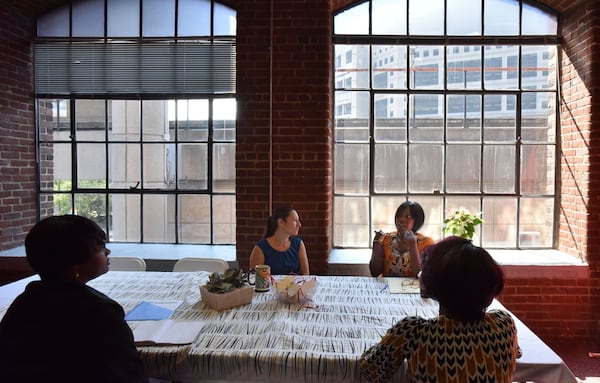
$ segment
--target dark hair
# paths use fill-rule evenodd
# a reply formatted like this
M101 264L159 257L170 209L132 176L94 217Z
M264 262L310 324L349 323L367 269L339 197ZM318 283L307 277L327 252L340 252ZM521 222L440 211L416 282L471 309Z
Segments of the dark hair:
M94 247L105 243L106 239L105 232L93 221L85 217L73 215L51 216L40 221L30 230L25 239L26 258L32 269L42 277L49 278L60 275L70 267L84 262L91 258Z
M483 318L485 310L496 296L504 289L504 272L485 249L474 245L470 240L452 235L428 247L423 251L423 255L421 278L428 295L439 302L441 306L449 316L464 322L478 321Z
M414 219L414 225L412 231L416 232L423 226L425 219L425 214L423 209L419 203L408 200L401 204L396 211L394 218L395 222L400 215L405 209L409 209L411 217Z
M275 209L272 214L267 220L265 233L264 236L266 238L272 236L275 232L278 226L278 219L282 219L286 221L291 212L296 210L290 206L280 207Z

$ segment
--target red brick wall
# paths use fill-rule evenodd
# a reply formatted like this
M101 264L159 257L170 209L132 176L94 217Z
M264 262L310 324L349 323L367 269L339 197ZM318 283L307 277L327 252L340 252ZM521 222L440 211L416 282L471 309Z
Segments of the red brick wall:
M32 19L10 14L8 9L3 6L0 15L0 83L2 87L0 94L0 250L13 248L22 245L25 234L36 220L35 154L34 143L35 134L34 127L34 113L32 75L32 57L31 40L33 25Z

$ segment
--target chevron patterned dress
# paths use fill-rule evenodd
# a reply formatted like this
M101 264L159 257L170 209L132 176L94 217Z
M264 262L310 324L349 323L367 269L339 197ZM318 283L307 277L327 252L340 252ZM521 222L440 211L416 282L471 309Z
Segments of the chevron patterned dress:
M404 318L390 329L377 345L371 347L361 356L360 365L369 382L388 382L396 371L406 363L407 382L416 383L510 383L515 366L518 348L515 324L507 311L491 310L485 314L484 319L478 322L465 323L442 316L432 319L413 317Z

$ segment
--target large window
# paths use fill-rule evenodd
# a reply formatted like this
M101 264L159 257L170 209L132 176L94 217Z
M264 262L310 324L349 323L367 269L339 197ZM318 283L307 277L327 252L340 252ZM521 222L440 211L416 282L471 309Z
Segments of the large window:
M465 208L474 213L481 212L485 223L477 231L474 242L489 248L550 248L554 245L556 200L555 184L557 143L557 48L558 44L556 15L517 0L370 0L334 14L334 57L333 80L335 85L334 247L370 247L374 229L394 230L393 216L398 205L407 199L418 201L425 209L426 221L422 231L436 239L443 238L442 222L452 209Z
M235 244L235 139L236 135L235 52L236 11L211 0L89 0L76 2L54 10L38 18L35 57L38 128L39 190L41 216L74 213L92 218L108 232L110 241L131 242L223 244Z

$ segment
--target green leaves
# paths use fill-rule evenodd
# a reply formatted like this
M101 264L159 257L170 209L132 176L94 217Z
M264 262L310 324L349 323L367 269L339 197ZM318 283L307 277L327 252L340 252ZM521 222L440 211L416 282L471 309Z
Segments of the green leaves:
M243 272L238 269L228 269L223 273L213 273L209 276L209 280L205 286L208 291L215 293L224 293L229 292L246 285L248 278L248 274Z
M469 239L472 239L475 231L475 227L485 222L480 218L481 212L471 215L467 209L460 208L460 209L455 210L444 220L443 229L446 234L450 234Z

